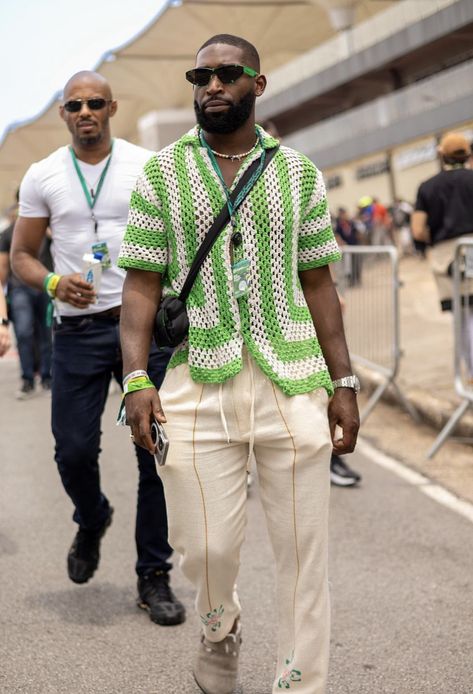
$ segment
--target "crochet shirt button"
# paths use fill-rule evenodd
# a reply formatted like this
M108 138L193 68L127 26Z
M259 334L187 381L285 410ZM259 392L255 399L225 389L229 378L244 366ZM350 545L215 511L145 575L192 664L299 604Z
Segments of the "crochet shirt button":
M242 234L239 232L237 232L232 235L231 240L233 244L235 247L239 246L242 242Z

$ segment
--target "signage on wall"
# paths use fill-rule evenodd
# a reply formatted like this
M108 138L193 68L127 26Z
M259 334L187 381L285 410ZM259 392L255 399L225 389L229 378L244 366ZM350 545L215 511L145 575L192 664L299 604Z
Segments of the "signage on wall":
M396 154L393 158L394 166L396 170L404 170L426 162L435 160L437 156L437 144L434 137L423 143L405 150Z
M384 159L377 160L365 165L358 167L355 172L355 176L357 180L368 178L388 172L390 168L388 158L382 158Z
M326 186L327 190L330 190L339 187L343 184L343 179L341 175L337 174L336 174L328 177L327 176L326 182Z
M437 157L437 148L438 144L436 139L433 137L420 144L404 150L398 153L393 156L393 164L395 169L401 171L430 161L434 161ZM470 141L473 140L473 129L460 129L459 132Z

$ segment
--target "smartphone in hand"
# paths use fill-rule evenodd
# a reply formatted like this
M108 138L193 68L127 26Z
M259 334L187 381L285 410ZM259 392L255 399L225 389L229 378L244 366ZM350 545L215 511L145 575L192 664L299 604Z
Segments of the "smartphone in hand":
M157 466L163 466L165 463L169 447L169 439L168 439L162 424L156 420L154 420L151 425L151 437L155 446L154 458Z

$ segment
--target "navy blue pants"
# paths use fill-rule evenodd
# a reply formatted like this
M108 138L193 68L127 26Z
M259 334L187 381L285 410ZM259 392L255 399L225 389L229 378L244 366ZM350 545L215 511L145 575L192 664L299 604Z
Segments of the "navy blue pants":
M51 375L51 329L46 325L46 321L49 299L46 293L23 285L10 289L8 297L10 303L22 374L23 379L33 382L35 370L35 352L38 351L40 376L43 382L49 380Z
M120 384L122 379L122 359L120 347L118 318L94 318L90 316L65 319L54 327L52 382L52 429L55 439L55 457L63 485L75 508L73 519L81 528L93 530L102 527L108 515L109 502L101 489L98 460L100 452L101 422L111 378L115 377ZM137 549L136 571L140 575L156 570L170 570L169 560L172 550L167 541L167 520L163 486L157 474L153 457L141 447L136 446L139 476L135 538ZM169 350L157 350L154 344L149 356L148 373L157 387L161 385L171 353Z

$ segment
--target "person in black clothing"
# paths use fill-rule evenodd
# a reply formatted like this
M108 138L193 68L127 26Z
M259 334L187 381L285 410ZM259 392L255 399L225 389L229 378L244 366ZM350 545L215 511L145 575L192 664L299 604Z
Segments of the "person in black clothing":
M461 133L449 132L440 141L439 149L442 165L442 171L421 184L418 190L415 208L411 221L413 237L427 244L429 260L437 285L442 310L452 310L452 270L456 240L460 237L473 233L473 170L467 167L471 154L470 144ZM465 327L465 336L468 353L466 360L470 371L473 376L473 355L470 350L473 343L473 313L470 311L469 325Z
M9 308L9 313L13 323L20 363L22 383L16 398L24 401L35 394L34 376L37 369L40 373L42 390L49 393L51 385L51 330L47 323L47 315L49 299L45 293L24 284L11 270L9 256L15 222L17 215L18 203L16 202L9 210L11 224L3 232L0 237L0 282L7 287L7 297ZM41 262L48 268L52 270L52 259L49 251L50 239L46 237L40 251Z
M441 141L439 148L442 164L442 171L421 184L418 190L415 211L412 217L412 228L414 236L419 240L424 241L433 247L442 243L473 232L473 208L472 204L473 182L473 170L467 167L468 161L471 155L469 143L464 136L459 133L448 133Z
M349 216L345 208L340 207L335 221L335 234L340 245L359 245L359 239L358 230L354 221ZM355 286L361 283L361 263L362 259L361 255L354 255L349 256L349 265L348 276L349 286Z

